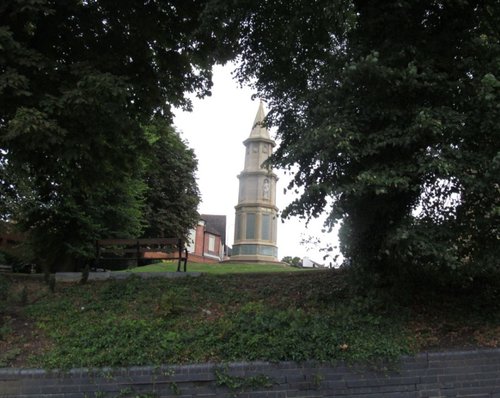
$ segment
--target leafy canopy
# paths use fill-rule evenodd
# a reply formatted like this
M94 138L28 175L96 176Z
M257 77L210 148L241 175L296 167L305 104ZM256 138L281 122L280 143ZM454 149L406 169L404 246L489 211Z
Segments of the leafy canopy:
M144 178L147 189L145 200L144 219L146 227L142 234L146 237L186 237L188 229L196 225L199 219L197 208L200 200L200 196L195 176L197 168L197 161L193 150L188 148L174 129L162 120L157 120L145 128L149 141Z
M90 1L6 0L0 6L0 180L1 218L14 221L27 235L35 257L43 261L47 269L74 267L76 261L88 259L92 253L92 241L99 237L137 237L143 229L142 215L145 210L145 197L155 203L147 203L148 210L165 211L170 202L156 203L148 181L152 169L164 166L152 162L162 160L156 155L145 161L151 154L150 136L143 126L171 123L171 106L191 107L184 93L195 92L201 96L209 94L211 85L211 64L226 57L220 49L216 35L201 28L205 3L193 0L136 2L131 0L117 2L105 0ZM194 195L185 202L193 209L170 209L174 223L187 214L190 223L197 204L196 190L192 186L192 176L186 175L185 196ZM179 165L172 158L165 173L172 172L179 166L179 172L192 174L195 163L190 152L177 142L180 153ZM159 144L176 139L173 132L161 134ZM178 232L187 226L178 224L171 230Z
M316 216L325 210L329 212L329 226L342 221L341 250L352 263L386 276L410 272L421 272L423 268L463 268L475 273L498 267L500 211L499 163L500 89L500 3L496 1L447 1L421 2L338 0L240 3L234 18L241 27L239 79L252 83L270 106L269 123L277 126L281 144L274 156L274 164L285 168L299 167L290 186L304 188L302 196L290 204L283 214Z

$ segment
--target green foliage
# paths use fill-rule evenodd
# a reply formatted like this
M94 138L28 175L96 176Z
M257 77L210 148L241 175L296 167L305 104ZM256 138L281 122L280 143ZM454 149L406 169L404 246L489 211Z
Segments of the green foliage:
M149 141L144 180L147 187L144 216L146 227L142 235L146 237L183 237L187 239L188 231L196 225L199 217L197 210L200 198L195 176L197 168L197 161L193 150L188 148L176 131L162 120L156 120L144 128Z
M226 387L233 392L237 397L237 394L247 390L253 390L264 387L272 387L273 383L272 379L266 375L260 374L255 375L246 377L235 376L229 375L227 368L217 369L215 370L216 382L216 386Z
M13 272L27 273L31 273L33 268L36 270L37 268L31 261L30 253L29 252L24 245L20 244L16 246L5 251L0 251L0 264L5 265L10 265Z
M275 165L296 170L290 189L300 188L303 194L286 208L283 215L316 216L325 211L329 212L329 227L341 221L341 250L350 263L360 267L366 276L379 275L382 282L390 285L403 275L448 269L466 268L472 278L498 266L499 249L499 141L500 110L498 106L500 53L500 5L497 1L423 2L326 0L320 1L238 3L234 10L234 24L241 26L240 52L242 61L238 76L243 81L251 82L271 108L268 122L278 127L277 135L281 142L273 158Z
M281 261L290 265L294 267L301 267L302 265L302 260L298 257L285 256Z
M56 293L29 306L28 313L53 343L50 350L32 359L31 365L55 368L106 366L115 366L214 361L261 360L326 360L373 361L380 358L397 359L401 354L410 352L410 341L404 330L405 317L398 311L373 304L370 300L362 300L347 296L339 276L322 272L275 275L206 276L173 280L132 278L125 281L112 281L82 285L60 286ZM273 294L271 298L266 287L272 288ZM239 381L240 388L250 381Z
M0 301L2 301L6 299L7 298L8 290L10 285L10 281L4 276L0 274Z
M126 304L126 302L134 299L138 294L141 290L142 283L141 278L133 277L129 279L126 284L118 280L113 280L106 284L100 291L99 296L102 301L110 303L112 305Z
M201 31L205 2L194 1L137 3L127 0L116 4L104 1L82 2L54 2L42 0L34 2L4 1L0 7L0 121L0 219L15 221L28 240L27 246L46 271L71 270L87 265L92 255L96 238L139 237L144 228L143 213L148 204L148 221L152 224L152 210L163 214L170 205L173 222L164 233L185 231L186 224L174 224L183 216L191 223L198 199L192 175L196 164L190 152L167 127L172 118L171 106L189 109L191 105L185 93L196 92L199 97L210 93L212 63L226 59L229 51L214 32ZM143 178L145 173L150 177L164 166L156 163L162 159L150 140L149 125L161 126L155 132L158 145L176 144L179 165L173 157L162 175L153 176L163 183L166 172L180 177L188 185L175 185L176 192L182 192L183 207L170 203L172 199L153 200L152 186Z
M149 322L145 320L129 319L118 317L112 317L103 322L88 324L88 320L83 320L68 331L58 331L53 333L53 337L56 344L55 348L43 358L42 366L68 368L74 366L118 366L129 362L129 358L134 358L134 362L138 364L145 364L158 363L162 358L156 354L156 350L165 344L167 331L161 332L165 325L161 321Z
M14 348L0 353L0 367L4 367L8 366L9 362L14 359L20 354L21 350L18 348Z
M177 383L175 382L171 382L170 384L170 388L172 392L176 395L180 395L180 388L179 388Z
M6 322L4 321L0 326L0 341L2 340L11 333L12 333L12 330L8 321ZM5 364L2 366L6 366Z
M394 296L385 290L372 289L361 294L350 286L351 282L345 272L330 271L212 275L171 279L154 278L142 279L135 277L119 281L90 282L85 285L59 283L54 294L47 294L47 287L31 278L11 277L1 287L8 287L7 300L0 300L8 311L0 311L0 335L5 354L0 360L11 366L22 358L24 367L40 366L54 368L149 365L172 363L219 362L250 360L311 360L359 362L378 364L380 360L397 361L400 355L430 349L441 349L449 347L499 347L498 330L500 326L500 279L497 273L466 287L448 286L444 289L430 280L423 280L419 291L410 290L406 296ZM226 379L227 384L241 384L249 381ZM24 288L29 288L28 301L23 303ZM34 345L33 339L42 339Z
M394 323L394 319L390 320L378 315L373 315L355 311L350 307L340 307L333 311L309 314L301 309L271 309L259 302L250 302L237 311L200 330L196 338L201 340L203 346L210 347L217 341L215 348L216 355L232 360L283 360L302 361L313 358L319 360L328 361L334 359L343 359L357 361L367 361L382 358L397 359L402 353L409 353L399 325Z

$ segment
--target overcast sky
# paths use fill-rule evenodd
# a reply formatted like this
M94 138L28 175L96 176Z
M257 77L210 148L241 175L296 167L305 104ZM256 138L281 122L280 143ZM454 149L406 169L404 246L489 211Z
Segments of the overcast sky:
M245 149L243 142L250 134L253 122L258 109L259 101L251 99L253 92L249 87L240 88L231 75L234 65L214 67L212 96L202 99L192 98L194 107L192 112L175 111L174 123L184 139L195 152L198 159L198 169L197 178L202 200L198 211L203 214L218 214L227 216L227 244L233 245L235 208L238 198L238 182L237 175L243 170ZM319 249L327 244L337 245L335 233L321 234L323 220L312 220L307 228L305 221L295 217L278 223L278 259L288 256L308 257L323 264L323 253ZM280 170L274 170L279 177L277 188L277 206L281 210L294 199L292 192L283 193L283 189L287 186L290 178ZM311 236L322 240L320 245L305 244L301 242ZM271 137L275 139L272 129Z

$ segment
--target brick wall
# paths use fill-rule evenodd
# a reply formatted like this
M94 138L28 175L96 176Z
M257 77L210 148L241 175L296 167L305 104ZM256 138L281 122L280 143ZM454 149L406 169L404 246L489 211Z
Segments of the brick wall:
M335 366L313 362L300 364L291 362L279 363L256 362L221 365L209 364L178 366L136 367L124 369L102 369L96 370L76 369L65 372L22 369L0 369L0 397L50 398L57 397L75 398L134 397L232 397L237 396L245 398L328 397L370 398L381 397L389 398L426 397L500 397L500 349L460 352L430 353L404 358L396 368L373 370L363 367L351 367L340 364Z

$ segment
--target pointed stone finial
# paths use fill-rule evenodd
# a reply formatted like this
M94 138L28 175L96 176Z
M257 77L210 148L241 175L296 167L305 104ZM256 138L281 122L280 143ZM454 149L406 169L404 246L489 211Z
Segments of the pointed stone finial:
M269 133L268 133L267 129L264 124L265 114L262 98L260 101L258 110L253 124L251 133L250 134L250 138L259 138L270 139Z

